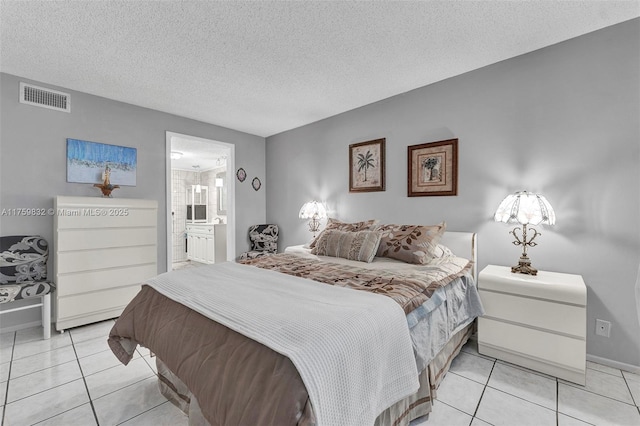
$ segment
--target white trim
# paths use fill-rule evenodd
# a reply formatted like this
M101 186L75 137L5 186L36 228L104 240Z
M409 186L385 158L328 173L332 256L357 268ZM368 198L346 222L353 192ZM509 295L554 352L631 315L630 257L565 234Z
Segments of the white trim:
M587 361L595 362L596 363L614 368L630 372L637 374L640 374L640 366L636 366L631 364L624 363L593 355L587 354L586 357Z
M40 296L40 303L30 304L14 308L1 310L0 315L8 313L20 311L28 309L40 307L41 315L41 323L43 327L43 337L45 340L50 338L51 326L51 294L50 292ZM2 332L5 333L4 329ZM10 303L14 301L8 302Z
M42 321L33 321L31 322L18 324L18 325L11 326L4 328L0 328L0 332L3 333L18 331L20 330L42 326Z
M28 305L15 308L7 309L0 311L0 315L13 312L29 309L38 307L42 307L44 304L44 302L40 302L42 303L30 304Z
M177 137L219 145L229 149L229 156L227 159L227 179L228 191L227 226L227 252L226 259L232 262L235 258L236 247L235 218L235 148L234 144L168 131L166 131L166 152L165 156L166 164L166 202L165 207L166 211L167 235L167 271L171 271L173 258L172 253L173 246L172 241L171 192L171 161L170 157L171 149L171 141L173 137Z
M171 139L175 134L167 131L165 138L165 147L166 151L165 158L165 179L166 183L165 188L166 189L165 200L166 228L166 240L167 248L166 271L168 272L172 270L173 256L173 244L172 217L171 213L172 205L172 195L171 191L172 187L171 180L171 160L170 156L171 150Z

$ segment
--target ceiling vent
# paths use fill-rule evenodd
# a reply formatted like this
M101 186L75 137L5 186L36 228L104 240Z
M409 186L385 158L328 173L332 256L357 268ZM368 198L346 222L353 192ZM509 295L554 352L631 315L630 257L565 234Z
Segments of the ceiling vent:
M21 82L20 85L20 102L31 105L70 113L70 95L67 93L57 91Z

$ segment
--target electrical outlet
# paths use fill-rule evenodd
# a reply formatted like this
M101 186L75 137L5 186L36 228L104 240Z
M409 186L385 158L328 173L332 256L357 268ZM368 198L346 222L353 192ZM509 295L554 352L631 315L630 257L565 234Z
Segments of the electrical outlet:
M600 319L596 319L596 325L595 334L601 336L609 338L610 336L611 324L609 321L605 321Z

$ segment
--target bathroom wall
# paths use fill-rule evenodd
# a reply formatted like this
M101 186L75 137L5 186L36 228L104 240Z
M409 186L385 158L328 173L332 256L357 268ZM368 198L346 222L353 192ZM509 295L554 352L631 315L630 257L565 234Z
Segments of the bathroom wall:
M171 201L172 209L172 233L173 239L172 262L181 262L187 260L186 245L186 236L185 234L187 205L190 199L191 186L198 183L198 173L191 171L172 169L171 182L172 180L172 197ZM209 222L214 222L215 218L219 217L223 223L227 223L227 219L226 215L217 216L217 211L218 189L215 185L215 180L218 173L226 171L226 165L209 170L200 172L199 181L202 186L207 186L209 191L208 200L208 206Z
M227 219L226 215L217 215L218 194L219 188L216 187L215 184L216 175L221 172L226 172L227 169L226 166L222 166L209 170L201 172L201 179L202 185L207 185L209 189L209 200L208 204L209 208L209 218L210 222L214 222L214 218L219 218L223 223L227 223Z

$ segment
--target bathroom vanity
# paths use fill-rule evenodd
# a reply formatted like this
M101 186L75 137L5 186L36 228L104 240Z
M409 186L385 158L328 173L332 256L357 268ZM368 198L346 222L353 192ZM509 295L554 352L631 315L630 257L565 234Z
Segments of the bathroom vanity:
M187 243L187 258L192 261L209 264L223 262L227 260L227 253L226 246L227 224L197 223L189 223L186 225Z

